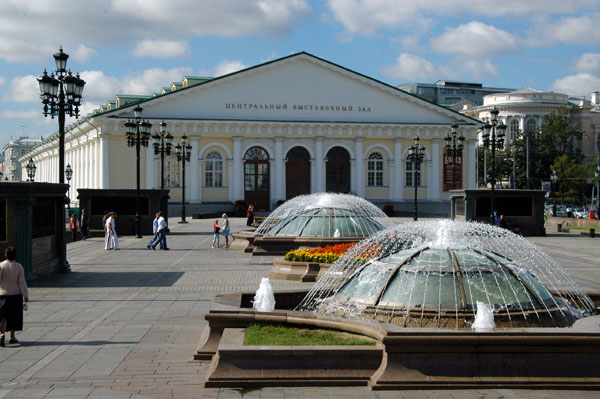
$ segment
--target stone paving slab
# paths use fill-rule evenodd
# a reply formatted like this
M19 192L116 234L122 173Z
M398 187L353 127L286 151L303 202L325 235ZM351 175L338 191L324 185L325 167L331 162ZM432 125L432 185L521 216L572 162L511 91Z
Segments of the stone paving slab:
M120 251L104 251L102 238L95 238L68 244L68 257L73 272L38 281L30 289L30 310L25 314L24 331L17 335L23 345L10 345L0 350L0 398L77 398L98 399L185 398L422 398L557 398L599 398L600 393L584 391L520 390L507 389L430 391L372 391L365 387L340 388L298 387L251 389L205 389L203 385L210 363L193 361L193 356L206 324L204 316L215 294L224 292L255 291L271 266L271 257L253 257L242 252L211 248L211 220L189 220L190 224L178 224L175 218L170 223L172 234L168 236L169 251L152 251L144 248L149 238L122 237ZM577 281L589 289L600 291L599 242L587 237L552 233L548 237L532 239L569 269ZM307 288L313 284L274 280L274 290ZM233 232L245 228L245 219L231 218Z

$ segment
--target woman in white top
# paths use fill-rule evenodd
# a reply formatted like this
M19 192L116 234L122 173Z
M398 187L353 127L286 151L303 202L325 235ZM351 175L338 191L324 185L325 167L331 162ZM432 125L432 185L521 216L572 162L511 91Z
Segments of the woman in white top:
M10 245L5 252L6 260L0 264L0 346L5 347L5 333L7 329L10 330L10 338L9 343L14 344L19 342L15 336L15 331L22 331L23 327L23 302L27 303L29 301L28 294L28 290L25 279L23 266L19 263L15 261L16 255L16 249Z
M229 246L229 242L230 230L229 221L226 213L223 213L222 216L222 229L221 227L222 232L221 234L225 237L225 241L226 241L224 248L228 248Z

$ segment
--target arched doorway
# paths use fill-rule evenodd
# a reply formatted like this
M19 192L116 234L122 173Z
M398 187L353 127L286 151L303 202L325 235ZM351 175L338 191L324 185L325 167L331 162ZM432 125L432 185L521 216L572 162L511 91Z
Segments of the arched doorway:
M290 199L299 195L308 194L311 192L310 186L310 156L307 150L303 147L297 146L289 150L286 156L286 199Z
M326 192L350 193L350 156L347 150L341 147L333 147L327 152L326 159Z
M268 210L270 205L269 162L268 154L263 148L255 146L248 149L244 156L244 180L245 200L247 204L253 204L257 210Z

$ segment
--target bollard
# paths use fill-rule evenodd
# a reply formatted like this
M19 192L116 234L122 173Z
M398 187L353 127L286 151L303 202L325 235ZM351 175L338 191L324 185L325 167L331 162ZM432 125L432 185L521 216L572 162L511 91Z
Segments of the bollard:
M562 232L562 223L558 223L557 226L557 232Z
M593 238L595 237L595 230L594 228L590 228L590 237Z

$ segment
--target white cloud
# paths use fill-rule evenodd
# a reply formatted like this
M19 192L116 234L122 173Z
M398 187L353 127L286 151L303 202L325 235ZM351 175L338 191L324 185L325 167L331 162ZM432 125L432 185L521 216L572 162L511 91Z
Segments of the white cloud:
M6 79L4 77L0 76L0 86L4 85L6 83Z
M157 40L143 40L137 44L133 50L133 55L137 57L169 58L173 58L186 56L189 53L188 46L185 42L181 41Z
M542 25L538 25L535 30L536 40L542 44L564 43L583 44L600 44L600 36L597 31L597 22L600 18L600 12L594 14L578 17L567 17L559 19L556 23L550 23Z
M431 39L431 46L434 51L447 54L457 54L474 57L478 57L496 55L520 50L520 42L518 37L514 35L490 25L485 24L477 21L473 21L454 28L447 29L443 34L436 38Z
M121 87L121 80L117 78L108 76L101 71L84 71L81 73L81 77L86 83L83 92L83 97L84 101L103 103L112 98L114 98L115 94L122 92Z
M74 50L72 50L71 54L74 60L81 62L85 62L86 61L93 56L97 55L97 51L82 44L78 45Z
M438 76L438 71L433 64L429 61L416 55L405 53L401 53L398 57L395 64L384 68L382 73L392 79L402 79L411 81L431 79Z
M596 74L600 74L600 53L585 53L579 58L575 62L575 68L577 72Z
M423 50L419 43L420 38L418 36L410 35L405 35L400 37L389 40L393 43L398 43L405 50L409 50L415 52L422 52Z
M475 0L456 0L452 1L442 0L347 0L328 0L328 6L333 15L333 19L342 25L348 32L366 35L372 35L380 29L395 29L401 26L407 26L425 28L430 25L436 16L443 17L467 14L479 16L512 16L536 19L540 17L574 12L580 9L589 12L600 7L597 0L491 0L487 1Z
M600 77L587 73L582 73L568 76L556 80L552 86L552 90L557 92L564 93L574 96L589 96L591 92L596 91L600 88Z
M122 88L117 92L121 93L134 94L150 94L159 91L163 87L170 86L171 82L176 81L180 82L183 76L192 74L192 69L187 67L177 67L166 70L159 68L154 68L146 70L139 74L132 76L126 76L121 79L122 83Z
M42 113L40 110L16 111L18 110L5 110L0 113L0 117L14 119L30 119L39 118Z
M478 79L482 79L486 77L493 76L497 76L499 73L498 68L489 60L485 59L483 60L469 59L467 60L454 60L454 62L456 69L466 71L470 73L472 77Z
M241 70L247 68L245 64L240 61L234 60L225 60L215 67L213 76L217 77L221 76Z
M8 90L4 97L5 99L18 102L39 102L39 97L40 93L39 89L39 85L37 81L37 77L33 75L25 75L27 76L16 77L12 79L8 86Z
M258 1L236 0L219 1L207 0L124 0L102 1L58 0L53 2L5 0L0 2L0 58L10 62L43 61L57 49L57 44L62 44L68 54L75 48L83 58L93 55L90 46L127 45L142 40L148 40L160 37L163 41L179 40L210 35L215 36L238 37L256 34L275 36L287 35L304 20L312 17L312 10L305 0L266 0Z

